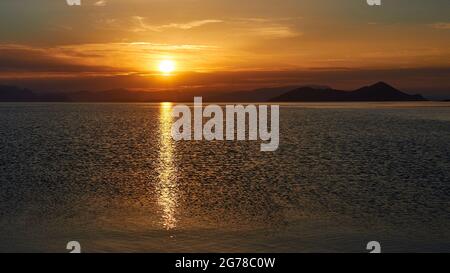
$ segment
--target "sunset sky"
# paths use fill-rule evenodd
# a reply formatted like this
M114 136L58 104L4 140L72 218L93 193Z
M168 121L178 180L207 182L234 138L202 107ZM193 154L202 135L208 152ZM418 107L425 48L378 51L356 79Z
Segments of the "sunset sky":
M450 95L450 0L384 0L382 7L369 7L364 0L133 0L84 0L82 7L68 7L65 0L1 0L0 5L0 83L17 85L43 91L99 90L120 87L141 90L158 90L167 88L220 90L233 89L239 90L265 86L300 84L318 84L350 89L381 80L387 81L408 91L437 96ZM176 62L176 70L169 76L161 75L158 66L163 59Z

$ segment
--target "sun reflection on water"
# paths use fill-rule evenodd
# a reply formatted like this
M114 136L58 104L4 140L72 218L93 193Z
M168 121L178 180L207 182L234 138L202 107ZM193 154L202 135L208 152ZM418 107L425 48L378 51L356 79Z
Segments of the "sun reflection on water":
M174 142L171 135L172 119L171 113L172 111L172 103L161 103L160 112L160 123L159 121L160 137L159 164L158 202L162 210L162 219L164 227L168 230L175 228L177 221L175 216L177 207L177 191L176 170L176 166L174 160Z

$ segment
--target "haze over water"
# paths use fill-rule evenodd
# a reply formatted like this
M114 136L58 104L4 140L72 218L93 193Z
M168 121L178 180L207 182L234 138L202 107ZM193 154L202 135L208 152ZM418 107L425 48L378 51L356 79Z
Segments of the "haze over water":
M424 251L437 252L450 250L450 103L374 103L286 104L280 108L280 148L274 153L263 153L258 142L174 142L171 137L171 109L169 104L19 104L0 104L0 251L65 251L67 241L79 241L86 252L206 252L210 251L227 252L365 252L367 242L375 240L381 242L383 251Z

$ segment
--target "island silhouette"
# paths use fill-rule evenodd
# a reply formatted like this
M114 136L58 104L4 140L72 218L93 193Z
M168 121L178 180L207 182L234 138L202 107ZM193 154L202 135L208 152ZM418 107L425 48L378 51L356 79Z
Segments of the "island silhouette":
M227 92L223 91L218 92L204 91L158 91L154 92L136 91L125 89L115 89L100 91L83 91L51 93L38 93L28 89L20 88L16 86L0 85L0 101L3 102L163 102L167 101L180 102L191 102L195 96L202 96L204 101L213 102L348 102L361 102L366 101L370 102L391 101L424 101L428 100L419 94L411 95L401 91L384 82L378 82L378 83L360 88L352 91L337 90L326 86L313 85L305 86L291 86L263 88L247 91L231 91Z
M320 89L309 87L304 87L293 90L272 99L271 101L278 102L323 102L327 101L331 102L360 101L427 101L423 96L418 94L412 95L407 94L399 90L384 82L379 82L373 85L363 87L353 91L345 91L332 89L330 88Z

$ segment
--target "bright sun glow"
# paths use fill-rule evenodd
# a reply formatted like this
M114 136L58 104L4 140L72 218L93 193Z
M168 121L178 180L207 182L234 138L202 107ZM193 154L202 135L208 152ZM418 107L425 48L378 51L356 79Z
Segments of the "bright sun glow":
M159 63L159 71L162 73L167 75L173 73L176 67L176 63L174 61L170 60L164 60Z

